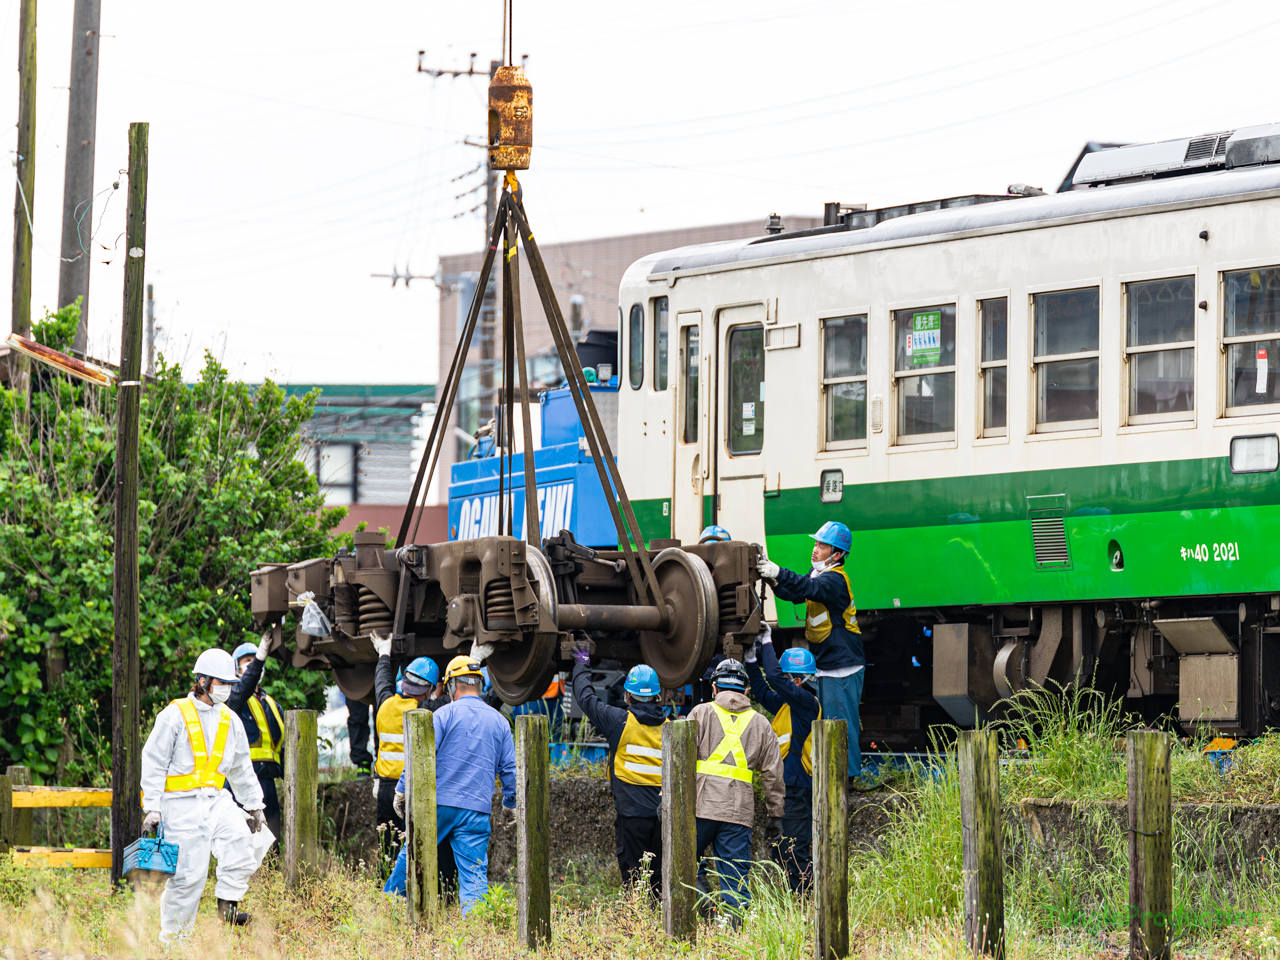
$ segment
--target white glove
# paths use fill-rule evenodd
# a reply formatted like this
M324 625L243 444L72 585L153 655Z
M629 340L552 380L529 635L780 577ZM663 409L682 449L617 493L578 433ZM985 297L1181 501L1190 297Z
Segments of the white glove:
M141 833L144 835L159 825L161 821L161 814L157 811L151 811L146 814L142 824Z
M383 638L376 632L371 634L372 641L379 658L390 656L392 641L390 637Z
M394 795L393 804L393 808L396 815L403 819L405 817L406 803L406 793L397 790Z
M374 801L377 802L379 794L380 777L376 776L371 777L371 790Z
M780 569L779 565L765 558L759 561L758 565L758 569L762 577L769 582L774 582L779 574Z
M268 631L262 635L260 643L257 648L256 657L259 661L264 661L267 657L272 640L272 632Z
M246 811L246 819L248 820L251 833L258 833L265 824L265 817L262 809L251 811Z
M514 828L517 823L517 810L513 807L510 808L503 806L503 819L507 826Z
M763 644L771 644L771 626L766 622L762 624L762 628L758 635L758 641Z

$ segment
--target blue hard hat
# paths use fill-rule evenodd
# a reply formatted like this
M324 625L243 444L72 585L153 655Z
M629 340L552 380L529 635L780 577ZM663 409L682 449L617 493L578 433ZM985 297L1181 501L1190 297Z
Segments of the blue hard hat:
M814 656L809 650L798 647L791 647L784 651L779 661L781 672L788 674L811 675L816 673L816 662Z
M660 682L656 671L648 665L640 664L631 668L624 684L624 690L634 696L651 697L658 697L661 693Z
M233 661L237 662L243 657L247 655L256 655L257 645L249 642L245 642L236 647L232 655Z
M827 521L811 538L818 542L827 544L847 554L851 551L852 539L851 532L848 526L840 522L834 521Z
M404 678L402 682L402 689L407 696L420 696L439 682L440 673L437 664L430 657L419 657L410 663L404 672Z
M709 525L703 529L698 540L699 544L714 541L724 542L732 540L732 536L723 526L717 525Z

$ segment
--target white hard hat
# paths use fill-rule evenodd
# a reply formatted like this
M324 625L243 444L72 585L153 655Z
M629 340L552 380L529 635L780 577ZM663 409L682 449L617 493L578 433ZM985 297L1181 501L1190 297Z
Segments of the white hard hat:
M237 680L234 662L231 655L224 650L215 648L202 652L197 659L192 672L196 675L209 676L227 683L235 683Z

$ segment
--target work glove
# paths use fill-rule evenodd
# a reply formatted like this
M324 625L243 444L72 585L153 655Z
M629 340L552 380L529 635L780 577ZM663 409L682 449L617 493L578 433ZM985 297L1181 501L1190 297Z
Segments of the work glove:
M782 840L783 835L783 831L781 818L775 817L770 819L766 831L766 838L770 843L775 844Z
M757 644L771 644L772 640L771 635L771 628L769 624L765 622L757 636Z
M571 648L575 662L585 667L589 665L590 661L590 646L589 642L583 641L575 641Z
M267 657L272 640L272 632L269 631L263 634L256 653L256 659L264 662Z
M157 811L146 812L142 825L142 834L144 835L157 827L161 821L161 814Z
M515 807L508 807L503 806L503 820L508 827L515 828L517 821L517 811Z
M392 641L388 635L385 639L375 632L370 635L376 652L379 658L386 657L390 657Z
M757 567L762 577L767 581L771 583L775 583L780 570L779 565L764 557L758 562Z
M371 777L371 791L373 799L376 804L379 794L380 776L375 775Z
M394 792L393 809L396 815L402 819L405 817L406 805L406 793L399 791Z
M753 664L757 662L760 641L758 636L753 642L751 646L746 648L744 652L743 661L745 663Z
M265 824L265 818L263 810L248 811L246 813L251 833L258 833Z

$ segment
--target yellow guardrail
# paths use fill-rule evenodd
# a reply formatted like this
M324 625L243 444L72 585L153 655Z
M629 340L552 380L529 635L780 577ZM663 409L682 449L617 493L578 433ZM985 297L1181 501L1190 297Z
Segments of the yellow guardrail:
M32 846L30 814L18 812L47 808L106 808L112 805L112 791L107 788L90 788L31 785L11 782L17 777L0 776L0 852L10 851L15 865L34 868L51 867L111 869L111 851L92 848L64 848ZM20 769L24 779L29 780L27 772L21 768L10 768L10 773L17 774ZM19 828L19 819L25 819L25 823Z

